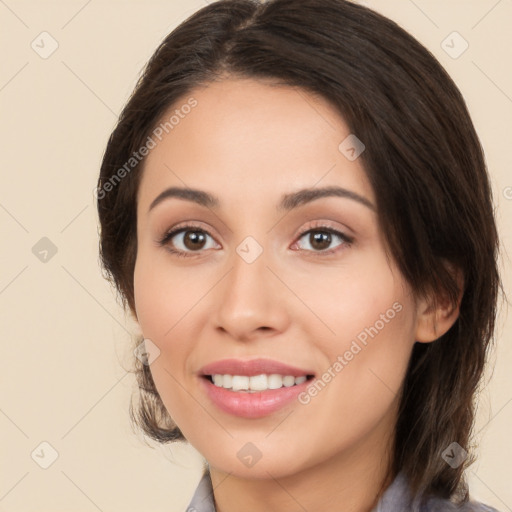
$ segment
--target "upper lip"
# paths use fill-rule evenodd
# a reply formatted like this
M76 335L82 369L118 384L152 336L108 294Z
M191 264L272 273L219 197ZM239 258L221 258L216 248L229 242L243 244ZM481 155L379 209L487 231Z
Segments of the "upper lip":
M293 376L298 377L303 376L314 375L314 372L293 366L274 360L262 358L249 360L233 359L225 359L213 362L202 367L199 372L202 376L209 375L222 374L246 376L254 376L262 374L279 374L285 376Z

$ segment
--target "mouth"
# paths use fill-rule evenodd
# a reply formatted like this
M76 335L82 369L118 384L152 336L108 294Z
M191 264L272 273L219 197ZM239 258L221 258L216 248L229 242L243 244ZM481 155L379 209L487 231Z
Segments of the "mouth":
M299 404L297 398L311 383L315 376L313 371L284 363L272 359L260 358L258 359L224 359L208 364L199 370L198 375L202 390L216 409L225 413L242 418L255 419L270 415L286 407Z
M271 415L287 407L298 407L300 403L298 399L314 379L313 375L296 376L289 376L277 374L263 374L252 376L224 374L202 375L200 379L202 390L217 410L230 415L246 419L257 419ZM262 389L251 389L253 387Z
M238 359L225 359L207 365L200 370L198 374L202 390L211 402L218 410L233 416L248 419L257 419L273 414L287 407L297 406L300 402L296 399L302 394L315 378L314 372L269 359L242 360Z

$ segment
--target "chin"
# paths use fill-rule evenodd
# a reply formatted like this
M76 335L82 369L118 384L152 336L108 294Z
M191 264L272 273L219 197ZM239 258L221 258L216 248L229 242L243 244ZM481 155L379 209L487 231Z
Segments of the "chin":
M236 439L231 439L224 445L220 443L212 443L204 452L199 447L197 448L207 460L210 466L221 472L240 478L260 479L283 478L293 475L313 466L320 461L322 457L320 453L316 453L316 457L304 450L305 442L290 443L283 440L272 442L268 439L265 440L263 435L255 436L236 436ZM215 451L211 450L213 444ZM282 449L285 442L286 448Z

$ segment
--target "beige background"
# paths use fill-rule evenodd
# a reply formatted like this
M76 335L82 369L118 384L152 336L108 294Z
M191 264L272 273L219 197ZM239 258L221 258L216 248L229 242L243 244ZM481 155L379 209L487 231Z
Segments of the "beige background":
M131 356L127 349L134 326L126 319L109 286L100 275L97 253L97 218L92 194L106 141L142 67L163 37L190 14L206 4L204 0L128 1L107 0L39 1L0 0L2 63L0 71L1 143L0 219L2 244L0 267L1 375L0 418L0 511L11 512L71 510L75 512L112 511L182 512L186 507L201 473L201 458L190 446L159 447L131 431L127 407L135 381L126 369ZM438 57L463 91L483 144L491 174L504 250L510 247L512 204L511 148L512 107L511 38L512 0L402 0L386 1L370 0L367 4L403 25ZM511 324L503 308L498 325L495 375L479 403L480 457L468 475L473 496L503 511L512 510L511 466L512 384ZM440 43L455 30L469 43L469 48L456 60L446 53ZM51 240L58 252L43 262L31 250L43 236ZM505 289L510 290L509 258L503 258ZM46 470L38 464L51 462L51 448L41 443L48 442L59 455ZM59 46L47 59L39 55L50 50L53 38ZM454 51L460 48L461 40L447 39Z

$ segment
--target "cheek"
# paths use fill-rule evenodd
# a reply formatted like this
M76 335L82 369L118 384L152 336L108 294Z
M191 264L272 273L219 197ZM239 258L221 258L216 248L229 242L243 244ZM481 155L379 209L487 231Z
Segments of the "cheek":
M412 312L404 307L398 312L392 309L392 304L387 304L383 312L389 311L389 317L396 313L393 318L388 318L388 323L380 319L376 321L373 314L366 313L367 321L363 326L354 324L348 325L351 320L349 316L344 316L346 322L337 324L340 332L335 342L330 344L324 343L321 349L328 357L329 362L324 373L318 376L318 385L309 387L308 396L301 397L307 411L307 417L312 420L312 430L318 432L318 443L322 438L335 440L329 449L344 449L355 444L361 439L366 437L380 425L388 425L389 431L393 430L400 389L405 376L413 344L411 340ZM343 326L355 335L343 334Z
M310 283L303 291L308 297L311 308L320 312L323 323L329 327L332 333L314 337L321 352L328 357L323 380L331 382L323 388L320 383L318 387L327 400L340 404L340 408L325 409L318 412L328 424L339 424L338 411L352 411L364 423L363 418L378 417L390 406L400 389L407 367L414 341L415 310L410 291L396 270L388 267L385 259L380 260L376 258L372 265L367 262L359 268L351 267L350 272L333 274L327 284L312 288ZM325 328L318 323L317 333L324 332Z
M173 422L180 425L186 416L182 412L189 410L187 406L187 396L180 385L184 380L185 366L190 348L182 337L184 332L191 332L193 326L190 322L193 315L186 315L191 305L197 301L194 290L190 285L190 276L184 276L163 261L161 257L146 254L142 250L138 255L134 271L134 292L137 317L143 336L156 344L160 351L159 356L151 363L150 370L156 388L168 411L172 411Z
M169 373L181 379L191 370L186 366L195 344L190 341L199 339L199 333L208 316L208 311L204 311L205 295L212 283L211 278L196 269L179 267L169 262L168 256L162 251L158 253L146 251L142 248L138 255L134 271L134 295L138 322L144 337L152 340L160 349L160 356L150 367L158 388L160 382L165 383L165 389L176 388L176 382L170 377Z
M294 290L318 320L310 322L317 335L322 334L323 339L328 340L329 346L337 350L343 347L344 341L354 338L360 334L362 338L366 329L380 321L381 316L389 312L385 320L394 319L396 311L392 307L395 302L402 304L405 300L402 280L395 271L389 268L385 260L378 251L374 251L368 258L367 254L357 255L346 264L338 267L318 267L314 272L304 273L299 277L290 274L287 279L294 284Z
M149 337L153 336L160 339L167 338L171 334L170 330L197 300L195 297L200 293L199 287L194 287L194 282L189 273L180 272L166 261L166 255L162 253L156 254L141 249L138 254L134 271L134 296L138 322L145 336Z

